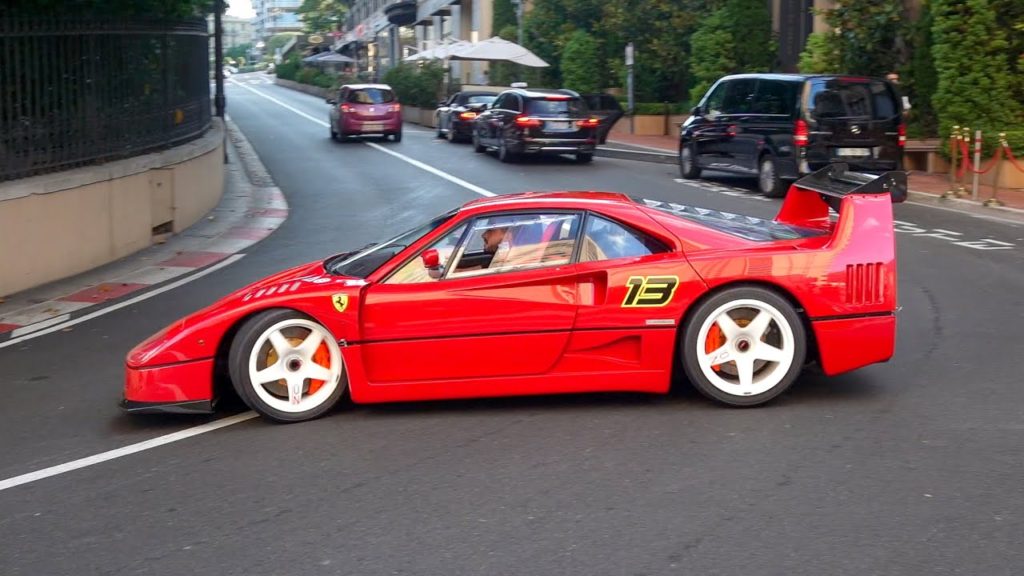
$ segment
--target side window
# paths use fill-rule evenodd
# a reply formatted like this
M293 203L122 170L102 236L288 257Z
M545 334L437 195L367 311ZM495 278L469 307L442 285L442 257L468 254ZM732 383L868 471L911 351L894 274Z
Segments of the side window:
M574 250L580 218L579 214L533 213L489 217L475 219L469 231L466 241L457 254L454 266L448 274L449 278L504 272L530 268L570 264Z
M731 81L725 94L725 98L722 106L723 114L745 114L751 112L754 99L755 88L757 81L752 78L745 78Z
M497 109L506 109L509 97L509 94L502 94L497 98L493 104L492 108Z
M390 276L385 283L390 284L404 284L436 281L443 277L445 271L451 259L466 228L466 224L462 224L432 244ZM439 267L433 270L426 267L421 255L430 250L434 250L438 253Z
M587 219L586 227L580 254L580 262L607 260L619 258L640 257L665 252L669 250L664 244L657 240L618 223L599 216L591 215Z
M709 116L715 116L723 113L723 106L726 91L731 83L730 80L725 82L720 82L713 90L707 98L705 102L705 113Z
M782 115L791 115L795 108L796 84L792 82L787 82L776 80L760 80L757 85L757 89L751 112L759 114Z

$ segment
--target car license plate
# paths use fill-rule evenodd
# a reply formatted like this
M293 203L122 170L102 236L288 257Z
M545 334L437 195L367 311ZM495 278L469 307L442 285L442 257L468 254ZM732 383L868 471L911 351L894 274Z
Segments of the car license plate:
M546 121L546 128L552 130L569 130L571 127L571 122L565 121Z
M383 130L383 123L365 123L361 126L363 131L372 132L378 132Z
M850 157L866 157L871 155L871 148L837 148L837 156Z

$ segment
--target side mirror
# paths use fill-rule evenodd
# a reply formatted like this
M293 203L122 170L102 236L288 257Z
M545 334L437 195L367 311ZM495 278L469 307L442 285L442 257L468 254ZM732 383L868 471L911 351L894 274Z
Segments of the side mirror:
M333 105L337 104L337 100L332 98L328 98L325 100L327 104Z
M438 251L435 249L427 249L420 255L425 268L430 269L436 269L440 268L440 257Z
M440 107L444 107L448 106L447 102L445 101L440 101L437 106Z

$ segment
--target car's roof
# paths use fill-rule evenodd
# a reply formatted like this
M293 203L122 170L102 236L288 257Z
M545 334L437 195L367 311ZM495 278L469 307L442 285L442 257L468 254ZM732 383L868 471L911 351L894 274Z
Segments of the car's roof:
M747 73L745 74L736 74L723 77L723 79L765 79L789 81L802 81L817 78L849 78L859 80L882 80L881 78L877 78L865 76L840 74L808 74L786 73Z
M557 95L575 97L579 97L579 94L574 91L566 89L513 88L506 91L516 93L528 98L541 98L552 95Z
M366 89L370 88L391 90L392 89L389 85L385 84L377 84L370 83L366 84L347 84L342 86L342 88L359 89Z
M530 192L495 196L476 200L466 203L461 210L499 209L510 209L535 207L540 204L554 208L571 208L575 209L603 205L619 205L626 204L635 205L634 201L628 196L622 193L591 191L560 191L556 192Z

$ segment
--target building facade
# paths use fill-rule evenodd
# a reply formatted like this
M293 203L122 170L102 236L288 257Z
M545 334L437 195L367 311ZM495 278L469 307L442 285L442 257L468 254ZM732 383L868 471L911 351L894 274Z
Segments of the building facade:
M299 32L303 29L301 18L295 11L301 6L303 0L253 0L253 5L256 15L253 21L256 36L260 39L265 40L275 34L286 32Z
M351 56L359 55L360 68L376 78L403 58L442 43L460 40L474 42L492 37L493 0L355 0L352 4L343 32L333 48ZM486 84L488 67L486 62L451 62L452 78L464 84ZM400 9L408 15L396 19L396 8Z
M225 51L233 47L245 44L253 44L256 40L253 20L246 18L242 18L233 16L223 15L221 19L223 35L222 36L223 47ZM212 15L207 18L208 24L208 28L211 38L209 45L210 59L214 60L214 44L212 37L215 29L213 16Z

